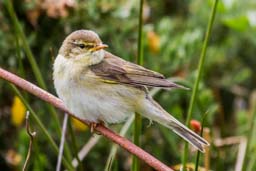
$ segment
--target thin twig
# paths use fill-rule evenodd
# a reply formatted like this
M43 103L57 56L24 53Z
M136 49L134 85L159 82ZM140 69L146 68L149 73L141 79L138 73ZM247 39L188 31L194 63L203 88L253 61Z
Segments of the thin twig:
M59 147L59 152L57 164L56 169L56 171L60 171L61 167L61 163L62 159L64 146L65 140L66 131L68 118L68 114L65 113L63 121L62 130L61 141Z
M210 148L208 147L205 148L204 161L204 165L205 171L209 171L210 167ZM205 128L203 132L203 138L204 138L209 142L211 142L210 131L210 129L209 128Z
M241 171L242 169L245 156L246 152L247 143L247 139L244 137L243 136L240 140L240 142L238 150L236 163L235 167L235 171Z
M222 139L217 139L214 141L214 145L218 148L226 146L230 146L238 144L238 150L236 162L235 169L233 170L238 171L243 170L243 168L242 168L245 161L244 158L245 160L246 149L248 145L247 142L247 138L244 136L231 136L233 137L229 137ZM250 168L249 170L251 170Z
M238 144L242 141L240 140L244 138L243 136L231 136L233 137L229 137L220 139L215 139L213 143L214 143L214 147L215 146L218 148L222 147L227 146Z
M114 145L113 145L110 151L110 154L107 160L107 162L104 170L106 171L110 171L113 163L113 161L115 157L118 147L116 144ZM130 116L126 123L124 125L119 133L121 136L125 136L125 135L130 127L135 118L135 115L131 115L133 116Z
M102 136L98 135L92 135L94 136L89 139L89 140L83 147L80 151L78 155L80 160L83 160L84 158L95 145L96 143L97 145L97 143ZM78 165L78 161L77 159L73 159L72 164L75 169Z
M28 163L31 155L33 140L36 135L36 134L35 130L34 132L31 132L30 128L29 119L29 111L27 111L26 116L26 130L30 138L29 149L28 147L28 152L25 162L23 166L23 169L21 170L25 171L27 168Z
M254 133L256 129L255 125L256 121L256 90L254 89L251 94L250 99L250 104L249 113L250 119L249 117L250 123L248 124L249 126L247 136L247 141L248 143L246 147L245 157L243 162L243 166L242 170L248 170L247 166L251 166L251 162L252 160L246 160L250 158L251 158L252 151L251 150L252 147L251 146L253 138L253 133ZM247 161L251 161L249 162Z
M150 166L159 171L171 171L172 169L167 166L157 159L134 144L130 141L119 135L118 135L109 129L102 125L99 125L94 129L104 136L109 139L113 142L120 145L123 148L135 155L146 163ZM61 100L53 95L44 90L25 80L5 70L0 67L0 77L18 86L34 95L47 102L50 103L61 110L65 112L71 116L76 118L86 124L89 125L89 123L83 119L79 118L73 114L66 108Z
M55 153L58 155L58 147L57 145L46 128L37 115L30 105L25 99L24 97L18 89L13 84L9 83L11 87L16 94L21 100L22 102L31 114L31 117L37 125L38 127L49 143L53 148ZM67 160L65 156L63 156L63 164L71 171L73 171L74 170L71 164L71 161Z
M73 151L74 156L75 154L75 159L74 159L72 160L72 164L73 166L73 161L75 160L77 163L78 169L76 170L81 171L85 170L83 168L83 167L82 163L79 157L78 147L74 133L73 127L70 118L68 121L68 128L69 132L68 133L70 134L71 140L72 143L70 144L74 147L72 147ZM90 139L93 138L92 136Z

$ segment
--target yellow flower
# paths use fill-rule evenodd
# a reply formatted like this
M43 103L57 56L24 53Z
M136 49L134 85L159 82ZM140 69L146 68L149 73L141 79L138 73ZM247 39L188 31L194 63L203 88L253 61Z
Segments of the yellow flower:
M147 33L147 37L149 45L149 50L153 53L158 53L160 49L160 39L159 35L157 35L154 31L150 31Z
M83 131L87 130L88 127L83 123L80 121L72 117L71 119L72 125L73 125L75 130L79 131Z
M24 105L20 99L19 97L15 96L14 99L11 109L11 120L12 124L16 126L20 126L24 120L25 119L25 115L26 109Z

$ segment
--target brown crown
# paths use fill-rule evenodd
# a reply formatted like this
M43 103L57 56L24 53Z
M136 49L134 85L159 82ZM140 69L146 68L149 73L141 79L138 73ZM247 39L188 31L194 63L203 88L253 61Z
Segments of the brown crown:
M89 30L77 30L68 35L63 42L61 47L59 51L59 54L61 54L65 56L69 53L71 48L73 48L74 45L72 43L79 40L84 42L93 43L99 44L102 43L102 42L97 33L94 32Z

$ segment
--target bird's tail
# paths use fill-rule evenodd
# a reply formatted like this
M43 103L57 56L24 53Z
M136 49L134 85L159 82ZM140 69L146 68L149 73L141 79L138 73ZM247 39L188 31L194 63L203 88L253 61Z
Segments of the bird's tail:
M151 120L155 121L172 130L177 134L180 136L195 147L202 152L204 152L204 148L205 146L209 146L209 143L204 139L181 123L164 110L161 106L152 99L149 96L144 102L144 104L140 106L139 111L144 117L146 117Z

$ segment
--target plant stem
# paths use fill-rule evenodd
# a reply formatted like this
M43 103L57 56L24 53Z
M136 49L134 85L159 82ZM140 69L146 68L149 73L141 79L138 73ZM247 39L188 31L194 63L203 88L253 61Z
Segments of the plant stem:
M27 154L24 165L23 164L23 169L21 170L26 171L27 169L30 158L33 144L34 137L36 136L36 132L31 132L30 128L29 117L29 111L27 111L26 116L26 126L27 134L29 135L30 139L29 146Z
M139 19L138 39L138 43L137 58L137 64L142 65L143 65L143 44L142 35L143 15L143 6L144 0L140 0L140 4ZM140 138L142 123L141 115L137 113L135 113L134 131L134 140L133 140L135 145L140 146ZM133 156L132 169L132 171L139 171L140 165L138 158L135 156Z
M65 141L66 136L67 124L69 116L69 115L65 113L64 116L62 127L62 132L61 139L59 147L59 151L58 158L57 162L56 171L60 171L61 169L61 163L63 156L63 152Z
M47 90L47 88L39 68L27 41L26 37L22 28L15 13L11 0L5 0L5 5L9 13L11 19L14 25L16 39L19 40L20 37L24 50L32 68L32 70L39 85L41 87L46 90ZM51 105L47 104L46 103L47 108L52 116L53 118L54 124L56 127L58 136L61 137L61 127L56 111ZM71 162L72 156L71 158L71 153L67 145L66 144L64 149L65 151L65 155L67 155L67 157Z
M71 143L72 141L71 145L73 146L72 150L73 149L75 157L78 163L78 169L79 171L83 171L83 169L84 171L83 166L78 154L79 154L78 147L75 137L73 128L70 118L68 121L68 128L70 133L71 139Z
M107 160L107 163L106 163L104 171L111 171L112 169L112 165L114 161L116 155L117 149L118 151L118 147L115 143L111 148L109 156ZM119 135L124 136L125 136L129 129L131 125L135 118L134 114L133 116L132 114L121 129L119 133Z
M252 154L250 148L251 150L251 145L253 137L253 133L254 133L256 129L255 125L256 119L256 106L255 101L251 100L253 101L251 102L255 104L252 104L252 116L249 129L247 135L247 144L246 148L245 155L243 163L243 167L242 170L247 171L245 170L250 170L246 167L253 165L250 163L255 163L256 158L255 157L251 157L249 164L245 161L248 161L249 157L249 154ZM256 93L255 91L254 93Z
M195 165L195 171L198 171L199 162L200 156L200 151L197 151L197 153ZM206 112L203 117L201 123L201 128L200 135L203 136L204 126L205 120L207 113L208 112Z
M204 40L199 62L197 75L196 80L193 86L192 96L191 97L189 105L188 113L186 121L186 125L189 126L189 123L191 119L192 113L196 99L198 90L198 88L202 73L203 73L203 67L205 59L207 49L208 45L209 38L211 33L213 24L215 17L217 7L218 3L218 0L215 0L211 12L210 21L209 19L206 33L205 38ZM186 165L188 156L188 143L185 143L185 148L184 148L182 165L183 171L187 170L186 169Z
M134 140L133 140L135 145L140 146L140 140L141 128L142 120L140 114L136 113L135 112L134 128ZM137 157L135 156L133 156L132 169L132 171L137 171L141 170L139 169L140 167L140 163Z
M25 52L31 65L33 71L37 80L38 84L44 89L46 89L46 85L44 81L43 80L41 73L37 64L35 60L31 50L26 39L26 37L22 29L14 10L12 3L13 2L9 0L5 0L5 3L10 16L12 21L14 25L15 33L17 33L17 35L16 36L21 38L22 44Z
M140 0L140 4L139 19L138 37L137 54L137 64L142 65L143 65L144 60L143 47L143 33L142 29L143 25L143 8L144 0Z
M32 119L34 120L39 127L40 131L42 131L45 136L48 140L48 141L50 144L54 149L56 153L57 156L58 154L58 150L59 152L58 148L57 144L56 144L47 130L43 124L37 116L36 114L29 104L25 99L18 89L12 84L10 84L11 87L14 91L16 95L20 98L22 102L26 107L31 114ZM64 156L63 158L63 163L66 167L66 168L70 170L74 170L71 164L71 162L70 164Z
M40 71L36 61L26 39L26 37L24 33L16 15L11 1L9 0L5 0L5 3L10 16L13 23L14 24L15 34L18 40L19 38L21 39L24 50L32 68L32 70L39 85L41 87L46 90L47 90L46 84L45 83L42 77L42 75ZM61 128L56 112L52 106L48 105L47 105L49 110L50 110L56 123L58 133L59 137L61 133Z

